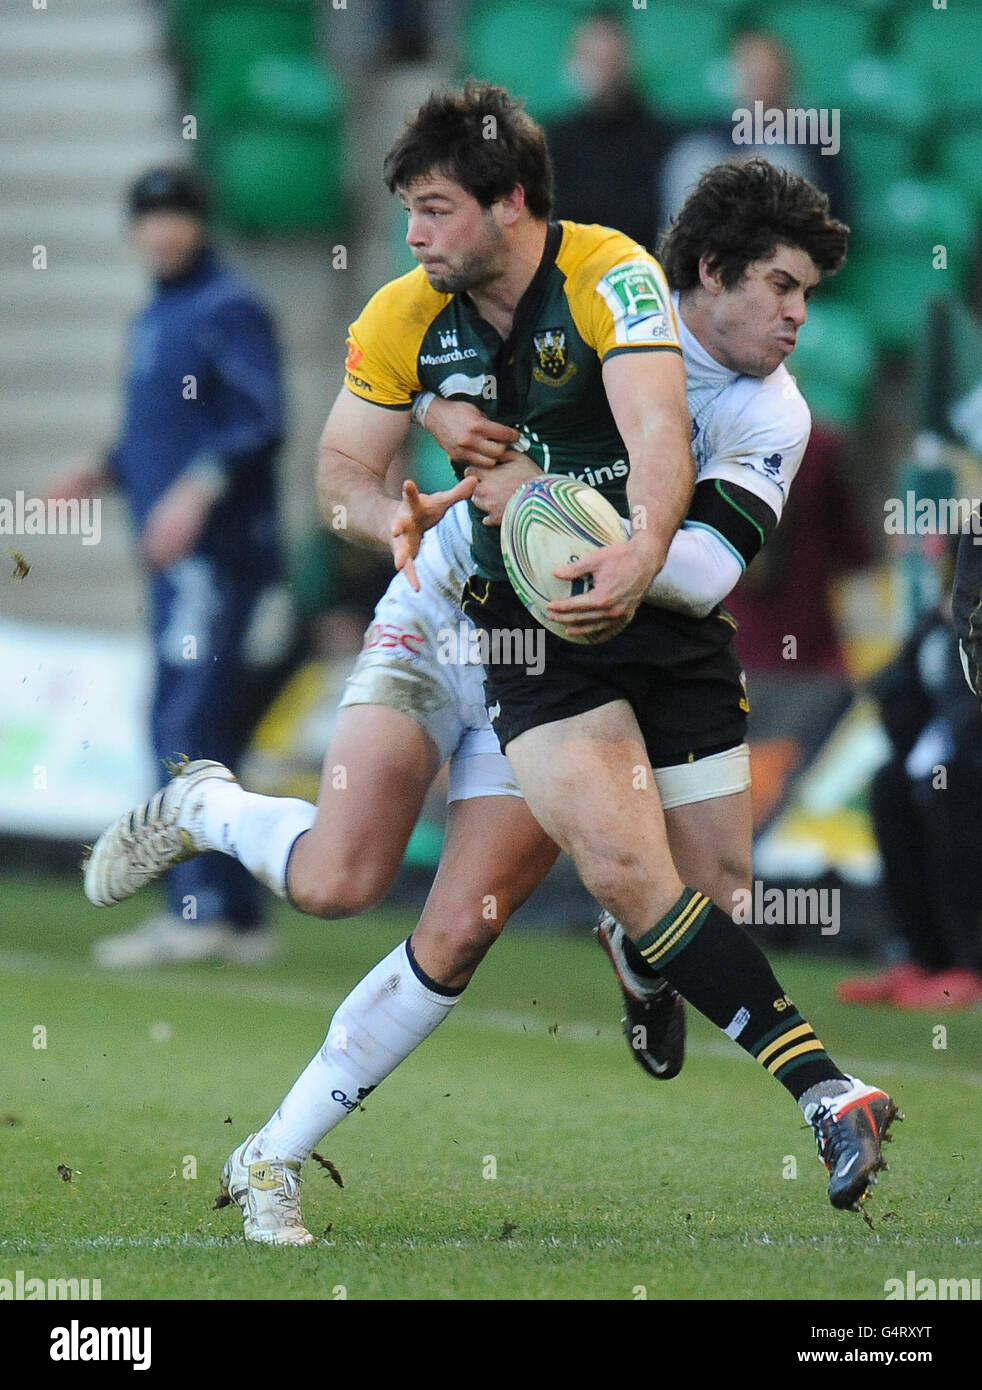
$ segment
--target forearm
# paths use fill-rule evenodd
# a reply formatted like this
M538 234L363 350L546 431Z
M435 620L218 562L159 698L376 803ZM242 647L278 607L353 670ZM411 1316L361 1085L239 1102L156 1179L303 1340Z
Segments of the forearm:
M632 543L643 546L654 577L665 563L672 540L687 514L695 481L695 468L692 462L688 439L677 430L659 438L656 448L653 444L631 453L627 492L632 530Z
M731 592L743 573L743 566L739 557L716 536L708 531L684 526L672 539L664 565L649 587L645 602L699 618L704 617Z
M685 369L680 354L643 352L616 354L605 361L603 369L604 385L617 428L626 448L629 467L626 489L632 528L631 546L643 557L643 569L651 580L663 565L672 539L687 513L696 475L690 447L691 425L687 407Z
M320 516L325 527L342 534L345 539L355 544L385 550L390 548L392 539L391 526L400 502L386 491L383 478L366 466L334 449L322 446L318 457L317 488Z

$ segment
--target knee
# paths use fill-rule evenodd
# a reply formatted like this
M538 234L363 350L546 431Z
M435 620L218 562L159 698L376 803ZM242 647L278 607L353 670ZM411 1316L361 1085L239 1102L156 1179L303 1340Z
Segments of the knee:
M386 891L387 885L379 883L377 876L369 870L346 866L326 872L294 871L291 863L288 886L289 899L293 906L303 913L327 920L337 920L360 915L376 905Z
M424 916L413 936L414 942L423 948L428 958L437 959L455 971L472 971L481 961L501 933L508 916L507 910L501 910L494 895L489 893L479 906L469 907L462 906L455 912L442 914L439 923L429 923Z
M649 865L647 874L640 856L632 850L617 846L591 845L574 854L574 861L584 886L604 906L626 900L633 900L651 877ZM611 907L611 911L617 915L617 908Z

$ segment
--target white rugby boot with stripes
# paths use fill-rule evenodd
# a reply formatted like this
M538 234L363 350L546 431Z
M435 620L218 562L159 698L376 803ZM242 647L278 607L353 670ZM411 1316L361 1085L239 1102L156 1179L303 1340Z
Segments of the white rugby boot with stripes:
M98 906L112 905L130 897L170 868L210 848L194 831L178 825L178 818L186 803L205 780L214 779L236 782L235 776L224 764L210 760L187 761L177 768L170 781L141 807L123 815L100 835L84 865L84 891L89 901ZM193 826L193 814L184 819Z
M220 1194L213 1206L220 1208L235 1202L244 1218L244 1233L247 1240L274 1245L310 1245L315 1237L304 1227L300 1203L301 1164L297 1161L259 1159L247 1164L244 1156L255 1135L250 1135L229 1157L224 1166Z

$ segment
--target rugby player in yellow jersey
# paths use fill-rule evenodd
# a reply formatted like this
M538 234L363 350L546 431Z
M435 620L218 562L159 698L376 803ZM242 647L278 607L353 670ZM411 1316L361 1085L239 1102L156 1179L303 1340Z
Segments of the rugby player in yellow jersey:
M447 394L481 399L485 412L520 429L552 471L578 471L586 459L616 505L640 507L649 524L626 541L591 556L590 621L609 625L633 613L626 631L597 648L574 648L546 634L547 663L542 676L489 668L489 696L522 793L550 836L570 851L585 882L626 931L641 967L656 965L674 986L774 1074L803 1106L831 1172L830 1197L837 1207L857 1204L882 1161L878 1142L896 1110L887 1095L841 1074L779 985L757 947L704 893L684 886L673 861L654 775L640 786L635 771L675 752L671 697L683 644L685 665L715 691L715 699L688 700L689 749L696 762L740 743L742 691L722 621L684 626L640 605L660 570L690 502L695 472L674 312L658 263L613 231L550 223L549 169L541 133L502 91L474 83L462 94L437 95L426 104L388 158L388 176L410 208L409 242L424 268L383 289L352 329L348 385L334 406L322 441L319 483L325 517L344 506L350 533L374 544L391 544L398 566L411 573L423 533L464 490L421 500L410 484L401 503L383 493L384 469L405 434L415 393L452 384ZM300 1166L315 1144L444 1017L495 933L460 944L437 916L429 934L417 929L408 950L386 958L341 1006L324 1046L266 1127L236 1150L226 1168L227 1189L244 1211L248 1236L277 1243L304 1242L296 1185ZM507 870L544 839L518 802L502 818L472 819L469 838L458 834L453 868L470 906L500 878L508 897ZM476 622L530 623L503 581L493 528L475 528L474 571L466 603ZM285 879L299 906L318 901L319 853L330 852L318 820L294 841ZM445 880L451 905L462 901L445 862L427 910ZM768 345L777 365L791 346ZM819 279L814 263L795 291ZM201 848L185 821L186 849Z

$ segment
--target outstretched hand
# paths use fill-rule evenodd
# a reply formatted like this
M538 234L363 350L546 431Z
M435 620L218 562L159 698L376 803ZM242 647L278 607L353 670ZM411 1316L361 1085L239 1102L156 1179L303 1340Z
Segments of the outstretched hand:
M414 590L418 592L421 588L414 565L425 531L437 524L444 515L456 502L469 498L477 485L476 478L465 478L452 489L423 495L414 481L405 480L402 490L402 499L391 521L391 546L396 571L404 571Z

